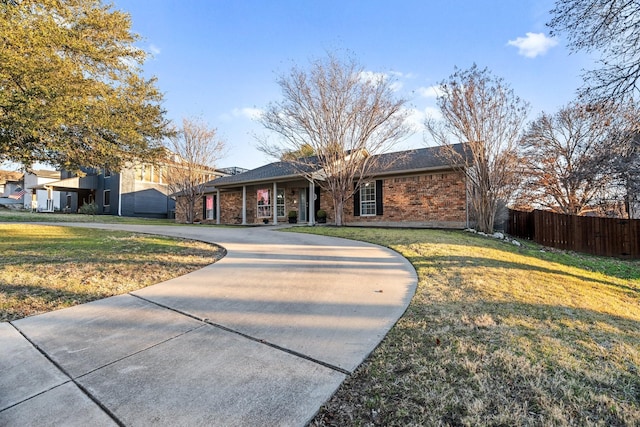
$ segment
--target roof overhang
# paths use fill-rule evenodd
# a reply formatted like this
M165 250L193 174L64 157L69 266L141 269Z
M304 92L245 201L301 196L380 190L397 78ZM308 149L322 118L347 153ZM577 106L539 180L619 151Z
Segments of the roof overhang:
M270 178L264 178L249 180L239 181L226 184L216 184L214 180L213 187L220 190L225 189L229 189L236 188L244 186L271 183L292 182L302 180L309 180L304 174L292 174L292 175L272 177Z
M84 177L74 177L48 183L38 185L33 189L52 189L55 191L64 191L75 192L79 190L97 190L97 176L86 176Z

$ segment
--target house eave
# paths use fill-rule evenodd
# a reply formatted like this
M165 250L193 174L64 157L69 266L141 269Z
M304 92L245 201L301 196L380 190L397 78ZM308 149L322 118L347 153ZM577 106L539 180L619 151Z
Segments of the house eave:
M287 182L305 179L307 179L306 175L300 174L294 174L290 175L267 178L257 179L243 181L239 181L227 184L214 184L214 188L222 190L223 189L228 189L251 185L270 183L277 182Z
M372 177L382 177L391 176L410 175L424 173L432 173L440 171L450 171L464 168L460 165L441 165L425 168L420 168L408 169L389 171L382 171L378 173L373 173L369 175Z

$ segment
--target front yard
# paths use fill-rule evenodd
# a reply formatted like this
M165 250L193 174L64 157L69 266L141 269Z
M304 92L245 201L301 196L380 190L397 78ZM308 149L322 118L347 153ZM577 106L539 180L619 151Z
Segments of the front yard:
M379 425L390 426L424 425L563 426L640 426L640 261L622 261L548 250L527 242L521 247L463 232L361 228L297 227L286 231L316 233L367 241L390 247L407 257L419 275L418 289L407 311L378 347L312 420L311 426ZM165 280L214 262L222 254L216 246L141 234L52 226L0 223L0 320L7 321L129 291Z
M221 248L206 243L133 233L69 227L0 223L0 306L0 321L7 321L75 305L110 296L125 293L194 271L214 262L222 256Z
M608 259L551 251L527 243L521 249L510 244L461 232L447 232L431 230L394 230L316 227L296 230L368 241L393 248L411 261L419 275L418 290L405 314L369 358L343 385L312 422L312 426L378 425L385 426L489 425L498 426L640 426L640 262Z

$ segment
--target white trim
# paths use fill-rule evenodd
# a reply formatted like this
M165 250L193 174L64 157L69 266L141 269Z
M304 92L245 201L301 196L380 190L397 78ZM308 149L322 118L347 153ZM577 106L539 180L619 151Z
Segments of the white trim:
M220 225L220 191L218 188L216 191L216 224Z
M243 185L242 190L242 225L246 225L246 185Z
M359 199L360 207L360 217L375 217L377 214L377 196L378 198L376 186L377 185L375 180L371 181L362 182L359 188L360 194L360 201ZM373 201L368 199L363 201L363 188L373 188ZM364 210L363 207L364 202L370 205L372 202L374 207L373 209L373 213L363 213Z
M275 181L273 184L273 194L270 201L271 203L272 212L273 220L273 224L276 225L278 224L277 205L277 184Z
M315 225L315 184L313 180L309 180L309 196L307 202L309 206L308 223L308 224L312 226Z
M119 183L118 188L118 210L117 215L119 216L123 216L121 215L122 199L122 184L122 172L118 174L118 179Z

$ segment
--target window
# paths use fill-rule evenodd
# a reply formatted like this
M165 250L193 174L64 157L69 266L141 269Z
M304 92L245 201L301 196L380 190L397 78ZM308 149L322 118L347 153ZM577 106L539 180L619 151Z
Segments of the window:
M153 171L152 166L148 165L145 165L144 170L143 180L149 182L153 181L152 180Z
M376 216L376 187L375 182L367 182L361 187L360 192L360 216Z
M353 216L383 216L383 180L369 181L371 182L362 183L360 187L356 187L354 191L353 202Z
M105 206L109 206L110 204L110 190L104 190L103 197L103 205Z
M285 190L283 189L277 189L276 205L277 211L277 216L280 217L284 217L285 215Z
M270 191L267 189L257 189L257 218L268 218L272 216L271 212Z
M206 195L205 200L205 218L210 220L215 219L214 200L214 196L212 195Z

